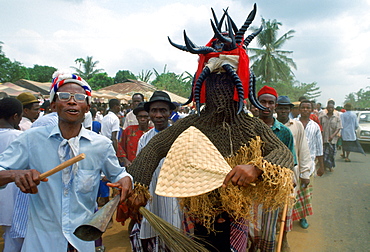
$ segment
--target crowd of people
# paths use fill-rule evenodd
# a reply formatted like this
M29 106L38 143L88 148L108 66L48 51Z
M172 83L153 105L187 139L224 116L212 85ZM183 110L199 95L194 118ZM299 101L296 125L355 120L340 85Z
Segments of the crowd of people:
M142 204L150 211L179 229L189 230L187 217L176 198L155 195L155 188L165 156L161 151L170 148L172 140L167 142L167 136L175 137L183 131L183 125L194 125L201 129L207 123L213 125L216 130L217 126L207 114L217 113L217 101L213 101L215 109L210 102L202 111L204 118L197 115L188 116L195 112L172 101L166 92L156 90L147 102L141 93L132 94L131 108L125 110L118 99L109 100L108 106L91 103L91 87L80 77L69 73L55 72L48 101L41 103L32 93L23 93L14 98L4 97L0 101L0 223L4 228L4 251L44 251L104 251L103 241L85 242L73 235L74 230L109 200L112 192L121 194L121 202L117 209L117 221L124 223L128 217L127 202L137 181L145 185L135 169L148 162L151 149L158 149L158 162L153 164L153 172L148 183L151 200ZM307 217L313 214L312 205L313 177L334 171L336 154L339 140L343 159L348 163L350 152L364 152L355 137L355 130L358 125L356 117L351 111L351 104L345 104L345 113L334 110L335 102L329 99L325 109L303 97L297 102L292 102L288 96L278 94L274 88L265 85L258 93L258 102L268 109L260 110L247 103L240 124L248 124L249 130L229 137L238 139L241 145L258 136L265 142L263 152L268 162L281 164L293 170L295 205L288 209L284 229L282 251L289 251L288 232L292 230L292 221L299 221L301 228L309 228ZM251 212L256 222L235 220L227 213L222 213L215 218L215 233L209 232L195 220L193 224L193 233L204 238L210 251L214 249L231 251L274 251L276 247L276 236L282 208L265 211L263 204L255 204ZM146 219L132 218L129 225L130 240L133 251L170 251L157 232ZM250 164L243 163L233 167L225 179L224 186L235 185L245 188L260 178L263 171ZM40 174L81 153L85 153L86 158L45 179L40 179ZM247 235L237 240L232 238L237 229ZM290 153L284 161L278 160L277 153ZM235 127L234 122L224 122L222 127ZM210 139L217 143L218 139Z

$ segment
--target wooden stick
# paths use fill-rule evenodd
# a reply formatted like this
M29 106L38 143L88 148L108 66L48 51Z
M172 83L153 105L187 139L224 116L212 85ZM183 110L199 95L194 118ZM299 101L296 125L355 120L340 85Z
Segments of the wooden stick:
M287 202L284 206L284 208L282 214L281 224L280 229L278 243L277 248L277 252L280 252L281 250L283 236L285 224L286 224L287 207Z
M85 158L85 154L83 153L80 154L64 162L52 169L46 172L41 174L40 176L40 180L42 180L51 175L52 175L57 172L62 170L67 167L68 167L77 162L80 161Z

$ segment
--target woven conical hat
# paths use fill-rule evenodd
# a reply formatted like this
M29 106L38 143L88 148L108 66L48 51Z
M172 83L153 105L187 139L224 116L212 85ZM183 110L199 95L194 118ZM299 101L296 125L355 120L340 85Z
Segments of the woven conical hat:
M218 150L208 138L199 130L192 126L186 130L175 140L168 153L160 172L155 193L158 195L170 197L188 197L195 196L209 192L221 186L227 174L230 172L231 168Z

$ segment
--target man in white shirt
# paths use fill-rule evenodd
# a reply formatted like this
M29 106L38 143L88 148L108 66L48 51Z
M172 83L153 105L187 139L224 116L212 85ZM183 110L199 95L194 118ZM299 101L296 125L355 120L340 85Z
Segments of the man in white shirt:
M22 117L22 110L23 110L21 102L16 99L12 98L5 98L0 101L0 153L2 153L14 139L15 139L23 132L17 129ZM0 191L0 226L3 226L4 232L4 252L11 252L20 251L23 243L23 238L12 238L10 229L11 230L14 206L18 190L15 183L10 183L6 188Z
M276 106L277 119L291 130L294 140L294 147L296 154L297 160L297 164L293 169L297 185L295 191L300 188L306 188L310 183L310 175L313 175L310 171L312 164L309 148L304 128L301 122L297 120L291 119L289 117L290 112L294 105L290 100L288 96L279 96L277 100L277 108ZM287 251L289 247L287 237L287 232L291 231L293 226L292 215L292 209L289 209L287 213L284 231L283 236L283 244L282 242L283 251Z
M125 120L123 125L123 129L126 129L128 126L133 125L138 125L138 122L135 115L134 116L133 111L139 104L139 103L144 101L144 97L143 94L139 93L136 93L132 95L132 104L131 102L132 110L126 115Z
M102 121L101 126L101 134L112 140L114 149L116 149L115 150L117 154L118 148L118 140L117 136L120 129L119 119L117 115L117 114L120 110L120 101L117 99L111 99L109 102L109 111L107 115L105 115Z
M22 104L23 108L23 116L19 126L22 131L24 131L31 128L33 122L39 117L40 109L39 101L37 99L34 95L28 92L25 92L18 95L17 98Z
M145 111L147 111L155 127L144 134L140 139L138 145L138 153L145 147L152 138L160 132L168 128L169 125L168 120L172 112L177 107L172 103L168 94L162 91L155 91L149 101L144 104ZM176 198L159 196L154 193L156 186L160 170L164 161L164 157L160 162L156 170L153 175L149 188L149 190L153 198L145 207L150 211L176 227L181 229L181 212ZM141 247L145 251L152 251L147 249L156 247L159 249L154 251L168 251L164 243L158 237L158 233L152 228L147 219L143 218L140 224L141 225L135 224L131 233L131 237L132 250L136 252L141 251Z

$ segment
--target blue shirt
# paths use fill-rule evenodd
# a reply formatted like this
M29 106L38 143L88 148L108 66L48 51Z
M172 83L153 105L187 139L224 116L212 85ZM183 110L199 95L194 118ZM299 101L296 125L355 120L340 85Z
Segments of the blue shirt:
M36 121L32 123L32 128L37 127L50 125L54 125L54 126L58 124L58 116L57 112L53 112L46 115L39 117Z
M274 119L274 123L271 128L275 134L288 148L292 153L293 155L294 160L294 164L297 165L297 160L295 151L294 146L294 140L293 135L289 128L284 125L276 119Z
M85 242L76 237L73 233L75 229L94 213L101 172L105 174L110 181L115 182L126 176L130 176L123 167L119 165L113 146L110 140L82 127L79 136L79 153L85 153L86 158L79 162L77 171L75 176L73 175L66 194L62 179L62 171L51 175L48 182L41 182L38 188L38 194L30 194L29 217L26 235L23 246L22 251L43 251L66 252L68 242L74 246L78 251L94 251L94 242ZM43 173L53 168L61 163L58 153L59 146L63 139L58 126L48 126L29 129L13 142L9 146L0 156L0 170L9 169L35 169Z
M342 127L341 134L343 141L354 141L357 139L356 136L356 130L359 126L358 121L356 116L353 112L349 111L347 111L339 116L342 122Z

